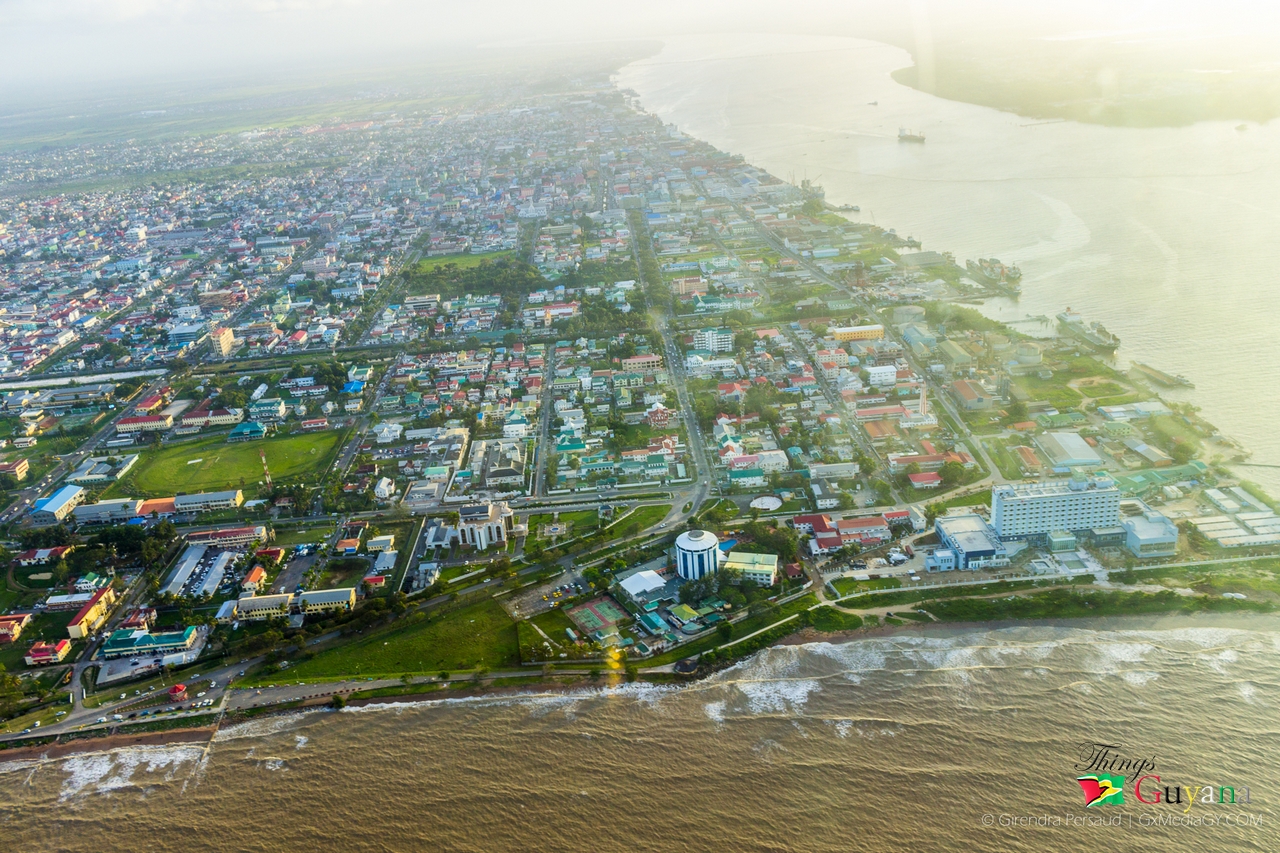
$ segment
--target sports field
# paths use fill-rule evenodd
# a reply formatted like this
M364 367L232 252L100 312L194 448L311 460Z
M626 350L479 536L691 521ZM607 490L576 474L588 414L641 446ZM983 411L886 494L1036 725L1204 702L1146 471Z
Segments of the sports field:
M599 630L611 628L620 623L626 621L631 617L609 596L603 596L566 611L566 615L584 631L589 633Z
M312 482L331 465L343 435L341 431L331 430L241 443L230 443L222 436L164 447L157 451L146 451L132 473L111 490L115 494L145 497L251 487L264 478L260 451L264 452L274 482L278 484L299 481Z

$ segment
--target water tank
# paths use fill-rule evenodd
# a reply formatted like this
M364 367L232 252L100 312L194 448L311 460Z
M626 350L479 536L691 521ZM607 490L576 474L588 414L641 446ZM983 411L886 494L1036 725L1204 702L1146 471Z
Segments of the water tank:
M1006 336L996 333L990 333L987 337L987 341L992 350L995 355L1003 355L1011 352L1012 348L1010 341Z
M679 534L675 544L675 561L678 575L684 580L698 580L717 571L720 557L719 542L715 535L705 530L696 529Z
M893 322L897 325L902 325L912 323L923 323L925 319L925 312L922 307L914 305L907 305L893 308Z
M1026 341L1018 344L1015 351L1015 356L1018 363L1026 365L1041 364L1043 359L1041 346L1033 342Z

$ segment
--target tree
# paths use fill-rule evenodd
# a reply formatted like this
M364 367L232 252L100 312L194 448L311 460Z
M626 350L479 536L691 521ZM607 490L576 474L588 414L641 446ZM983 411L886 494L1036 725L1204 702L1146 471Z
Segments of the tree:
M734 631L734 627L732 623L726 621L720 623L716 629L718 637L723 641L727 641L732 638Z
M940 469L938 473L944 485L951 486L955 486L962 482L966 472L964 466L958 462L953 461L945 463Z
M816 218L822 214L824 210L824 205L821 199L811 198L804 202L800 209L801 213L812 218Z
M345 707L347 703L345 697L339 693L333 695L330 701L330 707L337 709L341 709Z

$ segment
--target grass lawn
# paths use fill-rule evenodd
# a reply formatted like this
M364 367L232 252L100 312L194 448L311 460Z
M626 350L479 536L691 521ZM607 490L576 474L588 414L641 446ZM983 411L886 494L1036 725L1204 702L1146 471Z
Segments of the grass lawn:
M561 609L556 608L517 623L521 659L525 661L543 661L556 658L560 652L573 648L565 629L573 629L576 633L582 634ZM535 629L535 625L545 633L553 647L553 652L549 655L544 645L548 641Z
M560 512L558 518L558 522L572 524L567 536L558 536L557 541L563 541L592 533L599 527L599 521L598 512L594 510L584 510L569 512ZM539 525L550 524L557 520L554 513L540 513L529 517L528 522L531 540L537 539L547 543L552 541L551 537L539 537Z
M832 581L832 586L841 597L859 592L875 590L897 589L901 587L901 581L896 578L882 578L865 581L858 581L852 578L840 578Z
M1043 401L1061 410L1067 410L1074 409L1082 403L1082 395L1066 385L1062 377L1056 376L1047 380L1041 379L1037 376L1025 375L1017 378L1015 382L1026 391L1032 401Z
M425 272L451 263L461 270L477 266L486 260L496 263L511 256L513 252L494 252L496 253L476 254L464 253L427 258L419 262L415 268L416 272Z
M157 496L250 487L263 479L260 451L264 450L274 483L314 480L331 465L343 435L342 431L331 430L316 433L292 435L250 442L230 443L220 436L145 452L134 471L108 491L118 494Z
M274 538L270 545L281 547L290 547L302 544L318 544L324 542L333 530L332 525L323 525L319 526L293 527L276 527Z
M812 625L816 630L829 633L839 631L854 630L863 626L863 619L856 615L843 613L833 608L824 606L811 611Z
M478 663L493 668L518 665L517 631L514 622L494 600L489 599L444 615L418 621L400 621L385 629L369 632L289 668L288 678L302 681L332 679L350 676L398 676L406 672L432 674L444 670L455 672L473 669ZM273 672L255 680L275 682L282 676Z
M630 514L617 523L607 529L606 534L609 538L620 538L636 533L661 521L671 510L671 504L638 507Z
M23 659L32 644L37 640L52 641L67 638L67 627L76 611L63 611L42 613L34 618L22 632L17 642L0 644L0 666L11 673L28 669ZM83 650L83 641L74 641L72 651L66 660L71 661Z
M937 509L940 514L953 507L989 505L991 500L991 492L989 488L971 494L961 495L931 503L929 507Z
M326 565L318 586L322 588L355 587L361 580L372 568L372 562L368 559L361 557L349 557L330 560Z

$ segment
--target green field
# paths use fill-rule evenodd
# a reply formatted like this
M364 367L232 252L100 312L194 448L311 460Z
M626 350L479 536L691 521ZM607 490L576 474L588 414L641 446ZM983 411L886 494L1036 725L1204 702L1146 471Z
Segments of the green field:
M262 461L258 453L264 450L274 483L313 482L331 465L341 443L342 432L332 431L294 435L242 443L229 443L220 436L145 452L133 472L109 491L117 495L158 496L251 487L263 479Z
M513 252L495 252L495 253L473 254L468 253L438 256L425 259L419 262L416 268L417 272L426 272L435 268L451 264L462 270L479 265L486 260L494 262L510 258Z
M490 599L447 614L417 621L398 621L387 629L368 632L354 641L323 652L290 668L289 677L300 681L334 679L349 676L398 676L404 673L433 673L443 670L457 672L473 669L478 663L493 668L518 665L517 631L514 623L500 605ZM255 680L261 682L278 680L279 674L268 673Z

